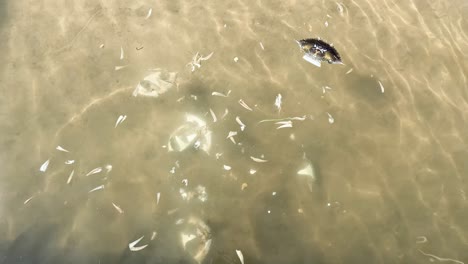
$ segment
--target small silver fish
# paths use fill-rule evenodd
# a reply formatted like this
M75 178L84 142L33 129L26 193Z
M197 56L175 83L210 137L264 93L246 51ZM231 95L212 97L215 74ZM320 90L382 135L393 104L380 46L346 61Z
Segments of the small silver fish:
M324 61L328 62L330 64L343 64L340 56L336 49L331 45L319 39L315 39L311 38L313 39L309 39L295 40L305 54L303 58L309 62L319 67L321 66L321 62Z

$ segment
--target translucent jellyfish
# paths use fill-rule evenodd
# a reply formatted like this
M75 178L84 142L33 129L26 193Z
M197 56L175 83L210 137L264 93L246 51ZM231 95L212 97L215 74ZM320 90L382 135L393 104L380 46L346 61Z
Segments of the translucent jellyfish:
M196 116L191 114L187 114L184 123L175 130L171 135L169 139L168 146L169 151L175 151L180 152L186 150L187 148L200 149L204 151L209 154L212 139L211 134L212 132L208 129L205 121Z
M174 86L177 75L177 72L169 72L165 70L161 69L153 69L150 74L145 77L137 86L132 95L136 97L136 96L157 97L171 89Z

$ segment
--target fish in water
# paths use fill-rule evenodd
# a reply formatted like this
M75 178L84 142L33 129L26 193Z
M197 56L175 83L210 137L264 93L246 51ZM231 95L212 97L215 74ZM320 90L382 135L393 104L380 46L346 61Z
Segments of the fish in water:
M328 62L330 64L343 64L340 56L336 49L331 45L319 39L315 39L311 38L311 39L296 40L301 49L305 54L302 58L320 68L321 62L324 61Z

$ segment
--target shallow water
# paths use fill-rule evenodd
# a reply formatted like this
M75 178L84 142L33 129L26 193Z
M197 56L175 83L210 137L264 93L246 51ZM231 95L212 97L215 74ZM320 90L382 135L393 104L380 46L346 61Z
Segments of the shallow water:
M189 248L184 249L179 236L188 223L176 224L179 219L197 218L210 228L211 248L202 263L240 263L235 250L241 250L246 263L389 263L468 262L468 202L466 197L468 168L468 95L467 91L468 7L466 1L387 1L362 0L337 2L329 1L60 1L56 0L26 1L0 1L0 31L3 62L0 66L1 89L0 106L1 181L0 188L0 263L196 263ZM212 138L209 154L191 147L183 152L168 152L170 134L182 124L188 112L204 120ZM319 37L333 43L346 65L323 65L320 69L304 60L294 39ZM132 96L135 86L155 67L178 73L177 86L157 98ZM192 190L199 185L205 186L208 197L205 202L195 199L184 201L179 188ZM278 129L274 122L258 122L288 117L306 117L292 122L293 127ZM204 56L215 52L193 72L187 65L197 52ZM315 180L297 174L308 162L314 167ZM132 252L127 245L142 236L140 245L149 244L144 250ZM278 94L283 95L280 112L274 104ZM227 137L230 131L236 131L235 144ZM45 172L38 170L46 160L51 160ZM119 115L127 115L125 121L115 127ZM243 100L253 111L242 107L238 100ZM236 116L247 126L242 132ZM102 172L85 176L99 166ZM226 93L229 97L213 96L213 92ZM250 156L267 160L262 163L253 161ZM104 189L88 192L102 184ZM70 152L57 151L59 145Z

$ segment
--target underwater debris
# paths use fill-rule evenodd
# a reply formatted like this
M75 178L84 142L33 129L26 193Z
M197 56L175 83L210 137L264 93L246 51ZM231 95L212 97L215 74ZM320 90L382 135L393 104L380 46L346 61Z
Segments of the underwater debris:
M275 123L276 125L280 125L276 128L278 129L285 128L292 128L293 126L292 121L288 120L289 121L280 121Z
M384 93L385 91L384 87L380 81L378 81L378 82L380 86L381 93Z
M241 98L238 102L241 106L250 111L253 111L252 108L250 108Z
M198 199L202 202L206 202L208 198L208 195L206 191L206 187L201 185L198 185L195 189L197 196L198 194Z
M33 196L31 196L31 197L24 201L23 204L25 205L35 197Z
M214 91L216 92L212 92L213 97L214 96L227 97L228 97L231 92L231 90L230 90L226 93L228 94L224 94L219 92Z
M182 233L181 235L181 239L184 250L185 250L186 246L187 243L196 238L197 237L193 234L186 234Z
M282 100L282 95L280 94L278 94L275 99L275 104L274 104L278 110L278 114L281 110Z
M125 213L124 212L119 206L113 203L112 204L113 206L117 211L118 212L121 214Z
M125 68L129 66L130 65L118 65L120 66L115 66L115 71L118 71Z
M57 145L56 150L64 152L69 152L69 151L60 146L58 146Z
M206 191L206 187L201 185L198 185L191 191L185 188L186 189L182 188L179 189L179 193L181 197L184 201L189 201L195 198L202 202L206 202L208 198L208 195Z
M301 175L308 176L315 180L315 174L312 166L310 163L308 164L297 172L298 175Z
M310 192L312 192L314 183L317 181L317 177L313 166L311 162L310 161L306 161L306 163L298 172L297 170L297 175L301 176L305 176L306 182L308 186Z
M152 8L150 8L145 18L146 19L147 19L151 16L152 12Z
M40 168L39 171L44 172L46 171L50 162L50 159L49 159L43 163Z
M324 86L323 88L322 86L322 93L324 94L328 91L326 90L330 90L331 92L332 88L328 86Z
M342 3L336 3L337 7L337 11L339 12L340 16L344 17L343 16L344 10L344 4Z
M197 52L194 57L193 57L191 62L187 63L186 67L187 66L189 66L191 67L191 71L194 72L196 68L201 68L201 61L205 61L211 58L211 56L215 53L213 52L212 52L208 55L204 57Z
M180 188L179 190L180 196L181 194L182 199L187 201L191 199L193 195L185 190L184 188Z
M439 257L435 255L427 253L421 250L418 250L420 253L427 257L429 257L431 262L434 260L432 259L438 260L440 262L453 262L459 264L463 264L465 263L459 260L449 258L445 258Z
M165 70L161 69L154 69L151 74L147 75L142 81L141 80L132 94L135 97L139 95L143 96L152 97L157 97L166 92L174 86L176 80L177 72L169 72Z
M261 163L267 162L268 160L263 159L254 157L252 156L250 156L251 159L256 162Z
M328 118L329 123L332 124L333 124L335 120L334 119L332 115L331 114L327 112Z
M245 183L242 183L241 187L241 191L245 190L244 189L248 187L248 184L244 182Z
M225 111L221 117L221 119L223 119L228 115L229 111L226 107Z
M94 169L87 173L86 176L88 176L99 173L102 171L102 167L98 167Z
M275 125L278 125L277 129L285 128L289 128L293 127L293 125L292 121L302 121L306 120L306 116L302 116L304 117L290 117L275 119L267 119L259 121L258 124L259 124L267 122L275 122Z
M215 114L211 108L209 110L213 119L214 124L216 121L217 123L217 118Z
M239 133L236 131L230 131L228 134L228 136L226 138L231 140L233 143L234 144L236 144L236 142L234 138L234 136L235 136Z
M73 169L69 176L67 180L67 184L69 184L71 181L74 175L74 171Z
M120 115L117 120L114 127L115 128L120 124L124 122L127 117L127 115Z
M136 247L136 244L140 242L144 237L145 236L143 236L138 239L130 243L129 244L128 246L131 251L139 251L147 247L149 245L147 244L142 246Z
M182 182L185 186L188 186L188 179L183 179Z
M343 64L340 56L336 49L332 45L325 42L319 39L314 39L310 39L296 40L301 49L305 54L303 57L303 59L309 62L318 67L321 67L321 62L324 61L330 64Z
M242 254L241 250L236 250L236 253L239 258L239 259L241 263L242 264L244 264L244 260L243 253Z
M237 131L229 131L227 138L230 138L236 135L237 135Z
M306 116L305 115L301 117L290 117L275 119L265 119L258 122L260 125L260 123L269 122L277 122L291 120L303 121L306 120Z
M89 191L89 193L90 193L100 190L104 189L104 185L101 185Z
M416 242L417 243L426 243L428 241L426 237L424 236L419 236L415 239L417 239Z
M245 131L244 130L246 126L240 119L237 115L236 120L236 121L240 126L241 131Z

